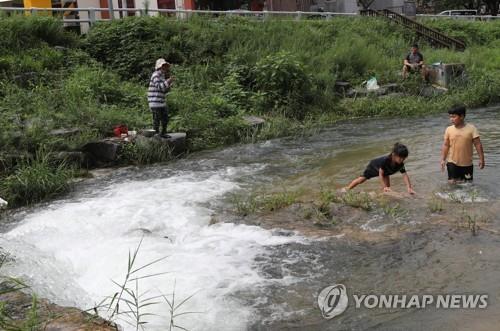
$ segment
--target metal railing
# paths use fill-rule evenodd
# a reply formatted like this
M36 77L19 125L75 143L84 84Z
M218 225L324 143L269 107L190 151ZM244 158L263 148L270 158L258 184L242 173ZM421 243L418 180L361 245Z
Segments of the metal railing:
M444 15L422 14L417 14L418 19L419 18L440 19L450 19L469 20L486 21L491 20L500 19L500 16L484 15Z
M62 16L65 25L80 25L81 31L83 33L87 32L91 26L100 21L108 21L112 19L119 19L125 16L151 16L162 15L173 16L179 18L186 18L192 15L209 16L236 16L253 17L263 19L274 17L287 17L296 20L307 18L329 19L341 16L346 17L359 15L355 13L320 12L284 11L260 11L238 10L227 11L205 10L167 9L133 8L42 8L0 7L0 12L3 11L9 13L22 13L32 15L51 13L56 16ZM64 16L64 13L71 13L74 12L78 13L79 18L69 18Z
M437 45L442 47L446 47L456 49L462 51L464 50L466 46L465 43L457 39L450 37L439 31L435 30L404 16L389 10L385 9L386 10L373 11L375 10L367 10L362 12L362 15L369 16L377 16L384 17L388 19L393 22L400 24L405 27L414 30L418 34L426 38Z
M356 16L357 13L318 12L290 11L260 11L238 10L223 11L213 10L196 10L174 9L162 9L140 8L115 8L111 9L107 8L38 8L34 7L30 8L16 7L0 7L0 11L13 12L20 12L29 13L35 15L40 12L65 12L70 11L81 12L85 12L89 13L89 16L96 17L95 15L90 15L91 12L106 12L111 14L122 13L134 13L134 16L157 14L165 14L176 15L180 14L187 15L193 14L217 16L223 15L228 16L255 16L260 17L283 16L291 16L296 18L311 17L329 18L337 16ZM96 21L101 20L96 18Z
M166 15L181 18L185 18L194 14L204 16L235 16L252 17L262 19L273 17L290 18L296 20L315 18L318 19L330 19L334 17L353 17L358 16L358 13L320 12L290 11L260 11L238 10L227 11L207 10L164 9L135 8L42 8L4 7L0 7L0 12L13 13L22 13L32 15L46 14L49 13L56 16L62 16L63 22L68 25L81 25L82 32L86 32L94 23L101 21L107 21L111 19L119 19L125 16ZM420 18L446 18L444 19L457 18L483 20L500 18L496 16L455 16L433 15L416 15ZM75 18L69 18L64 16L76 16L71 14L76 12L79 17Z

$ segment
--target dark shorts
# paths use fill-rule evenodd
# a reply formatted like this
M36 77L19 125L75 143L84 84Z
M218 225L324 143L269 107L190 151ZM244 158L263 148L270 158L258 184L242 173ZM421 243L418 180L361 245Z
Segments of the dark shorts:
M364 170L364 171L362 175L361 176L366 178L367 179L374 178L372 177L377 177L379 176L378 172L377 172L369 166Z
M418 64L416 68L415 68L409 65L405 65L406 69L409 71L419 71L422 67L424 65L419 64L419 66Z
M453 163L448 162L447 165L448 179L451 180L457 180L472 181L473 179L473 165L464 167L460 166L458 166Z

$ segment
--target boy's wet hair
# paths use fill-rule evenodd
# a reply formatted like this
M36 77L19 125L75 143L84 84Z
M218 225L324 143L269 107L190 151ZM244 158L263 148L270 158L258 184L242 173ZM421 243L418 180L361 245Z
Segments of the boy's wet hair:
M404 145L400 143L395 143L394 147L393 145L392 153L395 155L403 158L407 158L409 154L408 148Z
M466 114L466 110L465 106L461 105L456 105L449 109L448 114L453 115L461 115L465 116Z
M412 45L413 48L417 48L418 50L418 47L419 49L418 44L415 43L413 44Z

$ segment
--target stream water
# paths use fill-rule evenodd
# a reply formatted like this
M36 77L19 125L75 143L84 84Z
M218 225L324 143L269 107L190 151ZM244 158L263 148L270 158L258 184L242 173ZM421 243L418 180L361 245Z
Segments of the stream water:
M497 330L500 323L500 224L499 219L500 107L470 110L466 119L478 127L485 150L487 167L483 170L475 169L474 185L450 187L439 167L439 156L443 133L448 123L447 114L407 119L372 119L344 122L306 137L287 138L199 153L168 164L142 168L125 168L78 184L76 190L66 198L25 210L9 216L0 229L0 247L12 260L3 272L25 279L39 295L60 304L89 309L116 291L127 273L128 254L134 251L142 239L135 268L162 259L132 276L158 275L137 280L137 287L143 298L161 295L171 299L173 292L178 303L192 295L176 312L194 312L176 318L175 323L190 330L465 330ZM408 145L410 152L406 167L419 196L401 202L410 210L405 216L390 221L383 217L373 217L353 226L365 239L357 239L341 234L318 236L245 223L245 219L229 216L214 224L213 217L221 219L232 206L228 196L265 187L301 188L306 190L319 190L320 186L341 187L360 174L370 159L388 152L396 140ZM323 287L343 283L352 294L452 294L459 293L488 294L488 309L356 309L352 303L343 314L330 320L322 319L316 298ZM453 225L453 220L428 221L437 217L428 211L427 202L433 197L464 197L456 208L483 212L489 232L479 230L477 235ZM155 315L146 317L146 330L169 330L169 307L161 296L157 303L142 310ZM401 176L393 175L393 188L404 192ZM379 189L375 179L359 188L367 191ZM136 330L121 320L125 329ZM135 292L136 281L128 284Z

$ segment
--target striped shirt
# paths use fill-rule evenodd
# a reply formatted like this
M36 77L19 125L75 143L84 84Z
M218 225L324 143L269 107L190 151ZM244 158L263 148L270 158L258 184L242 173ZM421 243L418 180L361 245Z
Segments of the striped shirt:
M160 70L155 70L152 75L149 83L148 94L148 103L150 108L157 108L166 106L165 97L170 88L170 84L168 84L162 71Z

